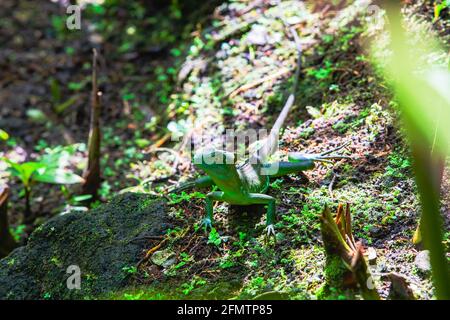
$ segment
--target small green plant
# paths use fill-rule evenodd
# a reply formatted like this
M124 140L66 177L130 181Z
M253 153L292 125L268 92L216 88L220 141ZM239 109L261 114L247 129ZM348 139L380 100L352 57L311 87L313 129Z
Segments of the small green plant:
M280 190L282 185L283 181L282 179L277 179L273 181L270 185L271 188L275 189Z
M333 71L334 70L333 65L330 61L325 61L324 66L325 67L316 69L315 68L308 70L308 75L315 77L317 80L321 80L328 79L331 75Z
M123 296L124 300L139 300L143 298L144 293L142 290L134 294L123 293L125 294Z
M234 257L231 255L225 255L221 260L219 264L219 266L221 269L225 269L233 267L235 264L235 263L232 258Z
M188 283L183 283L181 286L181 290L184 295L188 295L197 287L198 287L202 286L206 284L206 281L201 278L197 276L193 276L195 277Z
M127 274L136 274L137 272L138 271L136 266L125 266L122 268L122 272L123 271Z
M189 194L183 191L181 194L174 194L174 193L169 195L171 199L170 203L171 205L178 204L185 201L189 201L194 198L200 198L202 199L206 197L206 196L204 193L198 192L189 193Z
M411 163L410 160L402 157L398 154L394 153L389 156L389 164L386 168L385 175L390 176L396 178L402 178L403 176L403 172L411 167Z
M261 292L267 284L266 280L262 277L261 276L257 276L257 277L252 278L246 286L244 290L246 293L251 295L254 296Z
M71 152L75 149L71 146L65 148L59 147L52 150L48 150L48 154L42 157L37 161L32 161L20 163L4 158L0 158L0 159L8 164L11 176L18 178L23 186L23 192L25 200L25 222L29 223L34 220L31 207L31 196L32 188L37 182L53 184L74 184L81 183L85 180L67 168L68 160Z
M22 239L21 238L25 233L26 225L22 224L14 228L11 228L10 230L13 237L16 242L18 242Z
M194 260L192 256L187 253L183 252L180 255L180 259L181 261L173 268L178 269L179 269L186 265L187 264Z
M212 244L216 246L219 246L222 242L222 238L215 228L212 228L209 234L208 239L208 244Z
M47 292L46 291L43 295L43 299L46 300L50 300L52 297L51 293Z

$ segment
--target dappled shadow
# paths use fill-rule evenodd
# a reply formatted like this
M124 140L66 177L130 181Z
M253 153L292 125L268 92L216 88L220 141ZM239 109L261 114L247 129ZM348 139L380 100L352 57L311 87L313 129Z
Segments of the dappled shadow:
M143 158L141 146L137 146L137 139L143 140L145 145L155 142L164 135L169 115L168 101L177 80L175 74L184 54L183 47L190 30L207 21L219 1L209 1L199 5L197 1L180 1L180 12L167 1L106 1L100 6L91 6L83 9L81 17L81 30L69 30L66 26L66 8L48 0L24 1L5 0L0 2L0 70L0 128L8 132L11 137L7 147L0 149L0 156L10 157L22 161L29 160L44 153L45 148L76 143L87 143L90 113L92 48L97 48L99 55L99 87L102 92L102 152L105 156L102 163L103 178L107 187L101 198L105 200L118 191L136 182L127 175L131 163ZM33 208L43 219L62 211L71 194L62 194L58 188L46 187L33 189ZM13 207L10 211L11 222L15 225L20 222L24 202L19 197L21 186L11 180ZM85 149L71 157L72 166L82 168L86 154ZM146 128L147 123L153 123L156 127Z

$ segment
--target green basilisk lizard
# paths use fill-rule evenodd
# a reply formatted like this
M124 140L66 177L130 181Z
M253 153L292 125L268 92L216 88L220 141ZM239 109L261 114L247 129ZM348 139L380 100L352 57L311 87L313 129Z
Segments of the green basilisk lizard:
M262 145L246 162L239 166L235 165L235 157L233 153L221 150L214 150L200 151L194 155L194 165L208 174L192 182L186 183L170 191L170 193L179 192L191 188L201 188L217 186L220 191L209 192L206 196L206 215L202 223L205 229L211 228L213 221L213 201L223 201L233 205L249 205L260 204L267 205L266 228L268 237L275 236L274 224L276 212L276 201L274 197L265 194L269 186L269 177L278 177L296 173L314 168L317 161L328 162L332 159L341 159L349 157L330 154L346 146L344 145L321 154L290 153L287 161L271 163L266 160L274 152L278 142L278 134L294 102L301 66L301 48L297 33L292 28L291 30L295 40L298 53L298 59L293 88L282 110L268 136ZM216 161L207 161L212 159Z

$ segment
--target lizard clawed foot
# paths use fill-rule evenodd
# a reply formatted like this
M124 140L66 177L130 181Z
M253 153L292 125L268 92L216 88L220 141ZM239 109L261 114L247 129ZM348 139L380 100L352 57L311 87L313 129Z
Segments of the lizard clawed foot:
M207 229L211 230L212 228L212 223L211 219L206 217L206 218L203 219L201 225L204 229L205 233L209 230Z
M276 243L276 234L274 226L271 224L267 226L266 229L265 243L268 244L270 240L271 237L273 237Z

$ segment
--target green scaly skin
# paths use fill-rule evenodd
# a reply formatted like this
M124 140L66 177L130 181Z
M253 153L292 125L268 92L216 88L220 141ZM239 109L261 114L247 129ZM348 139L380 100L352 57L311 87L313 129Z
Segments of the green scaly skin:
M213 150L198 152L194 157L194 165L203 170L207 175L174 189L170 193L174 193L193 188L201 188L217 186L220 191L211 192L206 195L206 217L202 220L205 230L212 227L213 219L213 201L223 201L233 205L253 205L258 204L267 205L266 225L267 237L275 236L274 224L276 213L276 201L274 197L265 194L269 186L270 178L299 173L305 170L312 170L315 166L315 162L328 162L332 159L340 159L349 157L329 154L346 146L345 145L321 154L289 153L289 161L270 163L266 159L273 153L278 141L278 134L295 100L295 92L300 72L301 50L296 32L291 30L297 45L298 55L298 62L293 89L283 109L277 119L268 137L262 147L242 165L236 167L233 153L221 150ZM266 170L271 168L275 170Z

